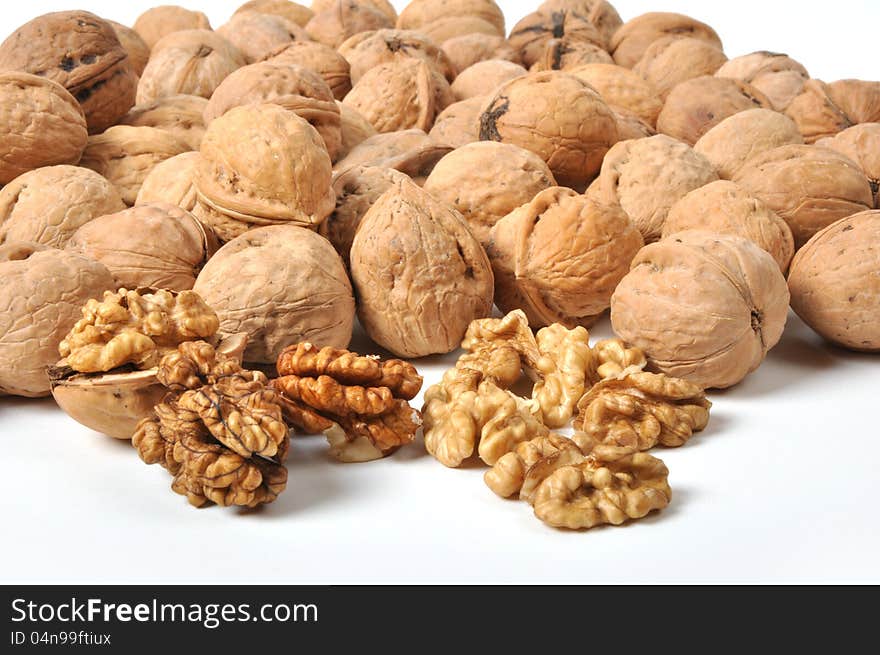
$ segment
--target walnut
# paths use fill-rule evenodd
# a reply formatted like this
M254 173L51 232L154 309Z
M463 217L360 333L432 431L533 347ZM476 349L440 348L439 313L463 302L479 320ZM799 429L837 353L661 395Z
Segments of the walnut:
M833 137L820 140L815 145L834 150L848 157L860 167L867 177L871 186L874 196L874 207L880 209L880 123L864 123L844 130Z
M810 80L805 83L801 92L784 110L797 123L806 143L813 143L821 138L829 137L856 124L880 121L880 82L870 82L858 80L841 80L828 84L815 80Z
M416 0L412 0L401 12L397 20L397 28L423 31L419 28L443 19L465 16L475 17L483 20L492 25L498 34L504 35L505 31L505 21L501 8L492 0Z
M646 453L632 453L624 450L615 456L601 459L594 455L577 465L560 467L544 479L534 492L533 501L535 516L553 527L573 529L588 529L604 523L619 525L630 519L642 518L652 511L664 509L671 500L671 491L668 482L668 470L662 461Z
M290 64L277 64L262 62L243 67L229 75L215 90L203 112L206 125L235 107L253 104L272 103L294 112L312 125L321 136L331 160L335 159L341 146L341 124L340 113L330 88L318 74L305 68Z
M628 21L615 31L609 42L609 49L618 65L630 68L635 66L652 43L659 39L670 35L698 38L723 50L722 43L716 32L709 26L690 17L681 14L664 12L649 12L636 17Z
M787 145L764 152L750 159L733 177L733 181L761 200L787 222L793 233L796 248L800 248L814 234L837 220L873 207L873 196L869 181L855 163L833 150L808 145Z
M665 135L651 137L618 143L609 152L602 164L601 174L591 188L588 195L601 203L609 205L619 204L642 234L646 244L659 239L670 207L689 192L717 179L717 175L709 162L685 144Z
M585 185L597 174L607 151L617 140L617 127L614 115L599 95L588 85L572 75L557 71L534 73L509 81L496 90L480 118L480 138L514 144L533 151L544 159L561 185L578 187Z
M478 33L473 33L454 37L442 42L441 48L456 71L462 71L474 64L489 59L501 59L519 63L519 57L516 51L503 36L495 35L491 36Z
M417 58L405 58L392 62L378 65L368 70L358 81L342 102L364 115L379 133L415 128L427 131L431 127L437 114L454 101L454 97L445 78L432 66Z
M688 38L675 35L659 38L649 46L633 70L655 86L661 97L665 99L675 86L687 80L706 75L713 75L728 59L716 45L697 38Z
M752 85L767 96L773 109L780 112L785 110L791 102L801 91L805 82L809 79L809 73L800 63L783 54L761 51L734 58L722 65L716 72L716 76L739 79Z
M261 61L285 45L297 41L308 41L310 37L305 28L278 15L248 11L233 15L228 21L217 29L217 34L226 39L241 52L249 63Z
M725 119L702 136L694 146L694 150L708 159L723 179L731 179L736 173L751 157L780 146L794 144L802 144L803 140L795 123L785 115L769 109L757 108L737 113Z
M320 223L333 208L334 200L330 184L332 172L330 159L320 134L302 118L295 113L273 104L237 106L209 124L200 149L201 156L195 172L194 183L200 200L218 212L244 224L290 223L294 225L314 226Z
M450 146L436 141L418 128L381 134L368 138L350 150L346 157L336 162L335 171L340 173L358 166L377 166L385 168L392 168L407 174L418 183L431 172L438 161L452 150Z
M669 211L662 233L663 238L682 231L700 229L722 234L731 234L749 239L772 256L784 273L794 254L794 240L789 225L763 202L732 182L716 181L690 192L676 203Z
M580 66L567 71L595 89L612 109L635 115L651 126L655 125L658 116L663 107L659 91L655 86L631 70L612 64L593 63Z
M120 211L126 207L116 188L105 178L91 170L69 165L59 165L36 169L20 176L0 189L0 242L23 241L39 243L58 248L63 248L70 236L81 226L99 216Z
M496 223L490 232L487 250L496 278L495 301L501 310L523 309L532 325L541 326L560 323L569 327L592 324L608 307L613 290L628 271L630 263L643 244L641 235L622 210L614 205L602 205L569 189L553 187L539 193L529 202L516 209Z
M588 384L591 386L604 380L617 377L625 371L641 371L648 364L643 351L627 344L622 340L617 338L612 338L599 341L592 348L592 366L588 373Z
M136 199L135 206L159 202L175 205L187 211L193 211L197 201L197 195L193 182L194 173L200 157L199 152L186 152L168 159L154 166L142 183Z
M611 109L615 115L618 130L618 134L620 141L645 138L656 135L656 130L640 118L634 115L624 112Z
M601 381L591 388L578 402L574 426L577 431L573 440L587 449L588 444L601 443L647 451L658 444L667 447L677 447L686 443L694 433L703 430L708 422L711 404L700 387L685 380L647 372L623 371L619 376Z
M133 205L142 184L150 170L158 163L189 150L189 146L168 131L151 127L137 127L125 125L116 125L101 134L90 136L79 165L93 170L107 178L119 191L124 202L129 205Z
M207 263L197 278L194 288L217 313L221 320L219 334L223 337L242 332L249 334L250 341L243 361L273 364L281 350L290 344L306 341L322 346L346 347L351 338L355 307L350 283L343 264L329 242L312 231L292 226L271 226L252 230L226 243Z
M556 11L565 10L577 13L586 18L598 29L607 42L623 23L616 9L607 0L546 0L538 6L538 11L549 13Z
M337 106L340 110L341 136L341 144L339 152L337 156L337 161L341 160L348 156L351 150L358 145L369 138L378 134L366 118L356 110L344 104L337 100Z
M644 351L655 370L687 380L705 388L725 388L734 385L759 366L766 354L779 340L787 317L789 296L785 280L775 260L751 241L739 237L697 231L678 233L642 249L633 261L631 271L619 284L611 300L611 320L615 333L628 343Z
M290 346L279 355L277 366L280 377L272 382L272 387L281 394L288 419L296 426L307 431L320 427L331 443L331 452L336 458L346 462L365 461L380 458L411 442L421 422L421 415L407 404L420 391L422 379L412 365L400 360L381 360L376 357L364 357L352 352L331 347L319 348L308 342Z
M552 39L564 38L571 42L579 41L589 43L604 49L607 44L607 39L588 18L575 11L563 9L548 12L539 10L525 16L512 28L508 39L510 43L518 52L524 66L530 67L537 62L542 55L548 42Z
M524 500L532 497L539 483L557 468L582 463L585 459L584 454L575 442L566 437L552 433L520 443L510 452L502 456L484 475L484 481L491 490L502 498L507 498L517 494Z
M493 24L476 16L470 15L463 15L444 18L426 24L418 28L419 32L435 43L441 43L460 36L471 34L481 34L487 36L494 36L503 35Z
M176 292L150 289L128 290L121 287L117 292L105 291L102 300L91 298L81 309L82 317L59 344L59 351L67 367L82 373L105 372L129 364L141 370L156 366L163 355L185 341L213 336L218 330L219 320L215 313L198 294L191 291Z
M143 105L136 105L120 120L120 124L138 127L146 126L166 130L183 142L192 150L198 150L205 130L205 123L202 117L208 101L204 98L192 95L176 95L163 97Z
M249 0L240 6L234 13L237 14L250 11L279 16L287 20L303 27L307 24L314 14L313 10L295 2L288 0Z
M306 41L301 41L287 44L267 58L265 62L280 65L295 65L308 69L320 75L331 90L336 100L342 100L351 89L350 66L344 57L330 47L316 42Z
M675 86L667 96L664 106L657 119L657 127L658 131L678 139L692 146L709 130L730 116L749 109L769 107L769 101L760 91L739 80L709 76L702 76L687 80Z
M0 394L31 397L47 396L51 390L46 368L57 360L58 346L64 335L75 324L81 305L88 299L113 286L113 277L102 264L73 253L25 242L8 242L0 246L0 313Z
M26 73L6 72L0 74L0 93L4 99L0 106L0 185L9 183L18 176L36 168L57 164L74 164L78 162L88 138L86 122L82 109L76 99L59 84L48 79Z
M528 202L538 193L556 184L550 170L541 158L532 152L510 144L487 141L465 144L443 157L437 164L425 182L424 189L462 214L474 235L485 247L489 241L489 233L493 225L506 215L521 205Z
M415 357L454 350L471 320L489 315L492 305L493 277L487 256L459 213L436 200L412 182L401 180L386 191L365 214L353 241L350 255L352 278L359 299L358 316L367 333L377 344L400 356Z
M476 96L483 96L492 92L499 86L505 82L527 74L526 69L515 63L503 60L487 60L478 63L459 73L451 87L452 91L458 100L462 100Z
M589 333L582 327L578 326L570 330L558 323L539 329L535 337L538 348L542 355L552 361L554 365L552 369L545 372L541 378L534 385L532 396L540 404L544 424L551 428L559 428L565 426L574 414L575 407L585 390L588 372L592 367L592 352L589 345Z
M853 79L845 79L833 82L828 85L828 91L832 100L846 115L852 123L856 124L876 122L880 122L880 81L868 81Z
M138 84L137 95L137 105L145 105L160 98L184 94L209 98L217 86L231 73L247 63L244 54L222 36L209 30L200 29L176 31L164 37L155 45L148 63Z
M170 5L165 5L148 9L139 16L132 27L141 37L148 46L152 50L163 37L174 32L190 30L210 30L211 26L208 17L202 12L189 10L182 7Z
M339 46L339 52L351 63L351 82L356 84L368 70L378 65L411 58L420 59L431 65L451 83L455 79L457 71L444 52L422 34L413 31L392 29L381 29L357 34L349 38Z
M613 59L607 51L591 42L568 37L550 39L546 42L540 55L528 70L532 72L548 70L557 70L570 71L580 66L596 63L613 64Z
M317 11L314 16L304 28L311 39L337 49L347 38L362 32L394 27L394 21L386 13L358 0L334 0L332 5L322 11Z
M146 464L159 463L174 476L172 490L188 497L192 505L199 507L211 502L224 506L237 505L251 507L272 502L286 487L287 472L282 463L288 450L289 438L276 393L267 387L267 378L261 372L244 370L235 359L218 356L209 344L197 341L183 344L162 359L157 378L172 391L154 410L154 416L139 422L131 441Z
M827 340L853 350L872 352L880 350L880 286L877 275L878 239L880 232L880 211L865 211L835 222L813 236L794 258L788 280L791 293L791 307L806 323Z
M110 24L91 13L83 11L65 11L42 15L21 26L0 45L0 70L15 70L38 75L61 84L73 95L82 107L90 133L98 133L112 125L134 105L137 77L128 60L128 56Z
M428 135L436 142L445 144L455 149L479 141L479 120L485 104L489 98L485 96L478 96L452 103L438 114Z
M125 25L111 20L107 20L113 29L116 36L126 52L132 69L137 76L141 76L150 56L150 48L140 35L133 29Z
M220 246L211 229L205 226L183 209L166 203L140 205L115 214L106 215L89 222L76 231L66 247L104 264L113 275L118 286L130 288L149 287L178 291L191 289L201 268Z
M392 3L387 0L357 0L358 4L368 7L383 14L393 23L397 21L398 15ZM312 0L311 6L313 12L318 13L333 8L337 0Z

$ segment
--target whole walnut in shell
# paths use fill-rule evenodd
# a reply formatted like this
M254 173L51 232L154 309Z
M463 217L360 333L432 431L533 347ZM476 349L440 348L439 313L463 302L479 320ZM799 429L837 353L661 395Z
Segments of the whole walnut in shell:
M279 16L298 25L303 26L313 17L314 11L300 4L287 0L249 0L236 9L235 14L251 11Z
M361 3L356 0L335 0L331 6L324 10L316 13L305 27L306 32L311 39L336 49L348 38L362 32L394 27L394 21L389 16L365 3Z
M337 162L334 171L338 173L362 165L393 168L407 174L417 182L428 175L439 160L453 149L450 146L436 141L417 127L412 129L379 134L366 139L351 150L345 158Z
M331 160L335 159L341 146L340 113L330 88L318 74L303 67L262 62L243 67L229 75L215 90L204 111L204 121L208 124L234 107L252 104L272 103L292 111L310 123L320 134Z
M428 177L423 188L436 198L457 210L465 218L472 233L484 246L488 243L489 232L494 224L516 208L528 202L540 192L555 185L553 174L542 159L532 152L513 145L488 141L469 144L458 148L442 158Z
M134 103L137 79L126 53L110 24L93 14L83 11L64 11L42 15L21 26L0 45L0 70L17 70L45 77L64 86L82 106L90 133L97 133L116 123Z
M534 72L548 70L562 70L567 71L583 65L595 63L613 64L613 58L602 48L589 41L582 41L572 37L564 37L551 39L545 42L544 48L538 58L528 70Z
M856 214L832 224L815 235L795 256L788 279L792 308L812 328L829 341L850 349L873 352L880 351L880 277L878 273L878 259L880 255L880 211L867 211Z
M81 166L92 169L105 177L116 186L126 204L133 205L143 180L154 166L162 161L189 150L188 145L169 132L158 128L117 125L98 135L91 136L80 162Z
M477 96L483 96L491 93L500 85L510 80L526 75L528 71L520 65L504 60L487 60L478 63L460 72L451 85L452 92L458 100L463 100Z
M0 243L7 241L28 241L58 248L63 248L70 236L81 226L97 217L124 209L125 205L117 189L104 177L89 169L67 165L59 165L37 169L18 177L0 190Z
M334 201L330 185L332 172L330 160L321 137L313 127L294 113L274 104L237 106L210 123L203 139L194 181L200 200L220 213L247 224L290 222L306 226L318 225L332 210Z
M633 67L633 71L642 76L656 87L664 99L674 87L684 81L705 75L713 75L728 59L717 46L700 39L675 36L669 36L653 41L637 64Z
M672 206L665 222L662 235L664 239L675 233L690 230L704 230L722 234L730 234L749 239L772 256L784 273L794 254L794 241L791 231L786 222L762 202L732 182L719 180L690 192Z
M604 49L607 44L607 40L588 18L576 12L565 10L546 12L540 10L525 16L512 28L508 40L517 51L524 66L530 67L537 62L542 55L548 42L552 39L564 38L570 42L577 41L589 43Z
M792 230L796 248L800 248L817 232L839 219L872 208L873 196L869 181L854 162L835 151L815 146L789 145L770 150L750 159L733 177L733 181L761 200L784 219Z
M874 207L880 209L880 123L863 123L847 129L830 138L823 139L817 142L817 146L829 148L838 152L848 157L859 166L868 178L874 195Z
M285 45L297 41L309 41L309 36L304 28L279 16L249 11L235 14L223 25L216 32L243 53L248 63L261 61Z
M160 202L175 205L187 211L192 211L196 204L197 194L193 182L194 173L200 157L199 152L186 152L170 158L154 166L145 179L137 195L135 205Z
M611 108L637 116L651 127L655 126L657 117L664 106L659 91L656 87L636 73L624 67L612 64L595 63L583 65L567 71L585 82L597 91Z
M135 105L120 121L120 125L129 125L137 127L145 126L166 130L183 142L192 150L198 150L205 130L203 114L208 101L204 98L192 95L177 95L163 97L144 105Z
M171 5L164 5L151 8L142 13L135 21L133 28L141 37L151 50L165 36L174 32L188 30L210 30L211 26L208 17L202 12L189 10L182 7Z
M429 133L430 137L439 143L447 144L453 148L459 148L463 146L480 140L479 131L479 120L488 97L484 96L476 96L464 100L452 103L437 116Z
M652 137L618 143L610 150L603 163L601 173L588 192L590 196L604 204L611 205L618 204L627 214L641 233L646 243L654 242L660 237L667 214L671 206L689 192L718 179L717 175L709 162L683 143L664 135L657 135Z
M431 40L420 33L408 30L388 29L382 29L373 31L362 32L349 38L339 46L339 51L351 65L351 80L354 84L370 69L380 64L411 58L420 59L433 66L451 83L455 79L457 71L443 51Z
M547 0L538 6L537 10L546 13L564 10L575 12L588 19L599 31L608 42L613 35L622 25L623 21L613 5L605 0Z
M191 289L201 268L220 246L211 229L202 224L186 211L176 206L165 203L151 203L136 206L115 214L106 215L91 221L77 230L68 242L66 248L103 263L114 277L117 286L129 288L151 287L178 291Z
M351 272L358 299L358 316L367 333L376 343L399 356L416 357L448 352L457 348L470 322L489 315L492 306L493 274L485 253L459 214L411 182L404 180L397 182L379 198L362 219L351 248Z
M25 242L8 242L0 246L0 313L0 394L37 397L50 395L50 383L46 369L58 359L58 345L78 319L81 306L91 297L98 296L106 289L113 287L114 281L109 271L99 263L74 253Z
M793 144L803 144L803 139L794 121L783 114L766 108L756 108L737 113L725 119L705 133L694 145L694 150L708 159L722 179L731 179L742 166L752 157L777 147Z
M507 82L496 90L480 117L480 138L518 145L534 152L545 160L560 185L576 187L585 186L598 172L605 155L618 138L615 116L597 92L580 79L563 72L547 71L527 75Z
M467 16L479 18L489 23L496 29L498 34L505 34L505 22L502 10L493 0L412 0L400 13L397 19L396 28L417 30L429 24L443 19Z
M134 29L114 21L108 20L121 44L128 55L129 61L134 73L139 77L142 73L150 57L150 47Z
M481 34L487 36L496 36L501 34L493 24L481 18L470 15L444 18L424 25L417 30L435 43L442 43L450 39L469 34Z
M528 317L530 326L538 327L559 323L570 328L579 325L589 326L608 308L613 291L629 269L630 263L643 244L642 237L623 211L612 205L602 205L569 189L554 187L540 192L531 201L516 209L496 223L491 231L487 251L492 264L496 282L495 301L503 313L522 308Z
M616 30L609 42L609 49L618 65L630 68L635 66L653 42L661 38L672 35L683 37L698 38L723 50L722 43L716 32L709 26L693 18L681 14L666 12L649 12L629 20Z
M731 59L720 67L716 72L716 76L739 79L750 84L766 95L770 101L772 108L778 111L784 111L795 97L800 93L805 83L809 78L809 74L803 65L784 54L760 51Z
M138 84L137 105L144 105L163 97L185 94L209 98L218 85L231 73L247 63L244 55L234 46L220 35L208 30L182 30L168 35L158 42L152 52L151 57Z
M74 164L79 160L88 138L85 116L77 100L59 84L48 79L26 73L14 72L0 73L0 95L4 99L0 106L0 185L8 183L21 174L40 167L56 164Z
M264 61L278 65L296 65L310 70L320 75L331 90L336 100L342 100L351 89L350 64L344 57L330 47L316 42L306 41L289 43Z
M376 66L367 71L353 87L342 102L361 113L379 133L416 128L426 131L430 129L437 114L454 101L454 96L444 77L432 66L418 59L408 58Z
M460 71L464 70L475 63L489 59L502 59L519 63L519 56L517 52L503 36L494 35L490 36L477 33L473 33L454 37L446 40L441 44L441 48L453 66L455 70Z
M792 100L785 110L787 114L795 120L807 143L813 143L821 138L829 137L854 125L867 122L880 122L880 82L873 82L848 79L826 84L818 80L808 80L804 85L801 93Z
M734 385L759 366L766 354L779 341L787 318L789 298L788 288L779 267L769 254L747 239L701 231L679 232L642 249L634 259L630 273L620 282L611 300L611 320L615 333L626 342L644 351L653 367L668 375L685 379L705 388L726 388Z
M392 4L389 0L357 0L358 4L371 8L385 15L393 23L397 21L398 16L397 12ZM311 4L312 12L319 13L333 8L337 0L313 0Z
M356 110L344 104L337 100L337 106L340 111L340 123L341 143L339 152L336 158L341 159L346 157L353 148L369 138L378 135L376 131L366 118Z
M769 100L755 88L739 80L709 76L701 76L680 83L670 92L657 119L657 128L659 132L693 145L707 132L726 118L742 111L757 108L766 108L770 106Z
M252 230L224 245L208 262L199 275L194 288L217 313L221 321L219 335L225 336L241 332L248 333L249 342L244 355L244 361L273 364L280 351L288 345L306 341L321 346L346 347L351 338L355 307L350 283L341 259L327 240L311 231L293 226L269 226Z

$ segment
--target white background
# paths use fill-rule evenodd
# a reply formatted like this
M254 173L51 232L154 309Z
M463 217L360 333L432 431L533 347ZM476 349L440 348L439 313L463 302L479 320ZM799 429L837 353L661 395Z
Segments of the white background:
M690 582L880 582L878 503L878 406L880 357L845 352L826 345L793 316L781 342L758 372L732 391L714 394L711 425L683 448L656 452L669 466L674 501L666 511L628 526L573 533L549 529L532 516L528 504L497 499L482 482L482 467L448 470L425 454L420 442L383 461L351 466L329 461L322 437L294 438L288 489L273 505L256 512L214 507L197 511L169 489L170 476L158 466L145 467L129 444L98 435L68 419L50 400L0 399L0 509L5 523L0 540L0 582L223 583ZM878 79L876 29L880 21L880 4L868 1L811 2L745 1L734 3L617 1L623 19L651 10L683 11L711 24L721 34L729 57L761 49L787 52L805 64L815 77ZM3 4L0 38L38 13L75 7L70 1ZM79 7L128 24L151 3L81 1ZM237 2L183 3L207 12L216 27L227 19ZM417 362L428 384L436 381L455 356ZM510 27L538 2L502 2ZM606 320L593 331L595 337L610 336ZM353 347L371 349L361 336Z

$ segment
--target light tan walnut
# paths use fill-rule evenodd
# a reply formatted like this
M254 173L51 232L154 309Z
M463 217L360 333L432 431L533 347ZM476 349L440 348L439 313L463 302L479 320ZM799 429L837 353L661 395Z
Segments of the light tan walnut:
M608 64L614 64L613 59L609 53L601 47L589 41L583 41L570 37L549 39L545 44L543 50L538 58L529 69L532 73L547 70L557 70L570 71L584 65L597 63Z
M546 13L562 10L572 11L586 17L600 32L606 40L610 41L611 37L621 26L623 22L613 5L605 0L546 0L538 6L538 11Z
M351 151L355 147L367 139L377 135L376 131L366 118L359 112L337 100L337 106L340 110L341 140L340 150L337 156L338 160L343 160Z
M111 20L107 20L127 54L132 69L137 76L141 75L149 59L150 53L150 48L138 33L134 29L120 23Z
M641 371L648 364L644 352L638 348L630 346L620 339L612 338L598 341L592 348L592 367L588 373L588 384L591 386L607 379L619 376L624 370L633 371Z
M827 84L817 80L810 80L805 83L800 94L791 101L785 111L797 123L806 143L813 143L822 138L830 137L856 124L876 122L880 121L880 82L846 79Z
M816 145L834 150L848 157L860 167L867 177L871 186L874 197L874 207L880 209L880 123L863 123L842 131L833 137L819 140Z
M516 51L503 36L495 35L491 36L478 33L473 33L454 37L442 42L441 48L453 66L455 70L461 71L480 61L491 59L501 59L519 63L519 57Z
M716 32L709 26L690 17L681 14L666 12L648 12L629 20L613 33L609 41L609 49L618 65L630 68L635 66L653 42L661 38L672 35L683 37L698 38L722 50L722 43Z
M525 16L512 28L508 38L509 42L518 52L524 66L529 68L535 64L542 55L548 42L552 39L563 38L571 42L579 41L589 43L604 49L607 45L607 39L587 17L575 11L562 9L547 12L539 10Z
M656 119L663 107L659 91L654 85L629 69L612 64L595 63L579 66L568 71L594 88L611 108L617 111L635 115L652 127L656 125Z
M452 150L452 146L436 141L419 128L411 129L379 134L369 137L351 149L346 157L336 162L334 172L338 174L357 166L376 166L395 169L405 173L418 183L420 178L426 177L440 159Z
M320 75L331 90L336 100L342 100L351 89L350 68L349 62L340 54L328 46L313 41L299 41L284 45L280 50L275 51L264 61L278 65L295 65L308 69Z
M400 13L397 19L397 28L418 30L429 24L440 20L464 16L475 17L483 20L492 25L498 34L504 35L505 31L505 22L503 12L494 0L412 0Z
M633 139L638 139L645 138L656 135L656 130L637 116L624 112L614 110L617 125L619 138L621 141Z
M421 33L409 30L386 29L362 32L349 38L339 46L339 51L351 65L351 82L356 83L370 69L380 64L412 58L419 59L431 65L451 83L455 79L457 71L445 53L432 40Z
M171 5L164 5L151 8L139 15L132 27L141 37L148 46L152 50L163 37L174 32L188 30L211 30L209 18L202 12L189 10L182 7Z
M477 96L468 99L452 103L438 114L429 132L430 137L435 141L456 148L480 141L479 132L479 123L483 108L488 99L486 96Z
M491 490L502 498L507 498L518 494L523 500L532 495L541 481L557 468L584 462L585 456L576 443L567 437L551 433L545 436L538 437L518 444L512 451L502 456L484 475L484 481ZM529 485L524 489L528 478Z
M803 65L784 54L763 51L759 51L731 59L716 71L716 76L739 79L752 85L767 96L773 109L782 112L801 91L805 82L811 77Z
M120 120L120 124L138 127L144 126L158 128L168 131L188 146L190 150L198 150L205 131L205 123L203 119L203 114L208 101L204 98L193 95L177 95L163 97L144 105L136 105Z
M479 62L459 73L451 87L452 91L458 100L464 100L476 96L484 96L493 92L498 86L512 79L526 75L528 71L520 65L504 60L487 60Z
M193 176L200 157L199 152L186 152L170 158L154 166L142 183L136 199L135 206L159 202L173 204L187 211L191 211L195 208L197 200L197 193L193 184Z
M305 6L289 0L249 0L236 9L236 14L250 11L279 16L287 20L303 27L314 16L314 11Z
M491 23L481 18L470 15L464 15L444 18L425 24L417 30L436 43L442 43L453 38L469 34L481 34L487 36L496 36L500 34L497 28Z
M728 60L722 50L715 45L699 38L682 37L674 35L658 39L649 46L633 70L654 85L664 100L676 85L688 80L705 75L713 75Z
M305 26L306 33L313 40L333 48L337 48L348 38L362 32L377 30L394 27L394 19L389 17L386 13L366 3L355 0L334 0L332 4L322 11L317 11L313 17Z
M358 3L375 10L385 15L393 23L397 21L398 16L397 12L392 4L389 0L357 0ZM337 0L312 0L311 6L313 13L318 13L333 8Z
M310 38L305 28L278 15L248 11L235 14L225 23L217 29L217 34L226 39L241 52L249 63L261 61L285 45L296 41L308 41Z
M593 365L588 331L579 326L570 330L558 323L539 329L535 338L541 354L554 362L553 369L544 374L534 385L532 396L540 405L544 424L551 428L560 428L568 424L575 412L575 408L587 387L587 376Z

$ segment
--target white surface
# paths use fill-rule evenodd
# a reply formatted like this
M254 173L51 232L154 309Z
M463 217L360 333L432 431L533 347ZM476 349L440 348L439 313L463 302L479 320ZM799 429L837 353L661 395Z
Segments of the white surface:
M128 444L103 437L75 424L48 400L0 399L0 440L5 465L0 480L0 507L5 523L0 549L0 582L226 583L683 582L880 582L876 448L880 358L830 348L793 316L782 341L758 372L734 390L714 395L711 425L683 448L656 452L668 464L675 497L666 511L626 527L571 533L546 528L523 502L498 500L482 482L483 468L448 470L425 454L420 442L386 460L358 466L329 462L321 437L296 438L293 444L288 489L273 505L255 513L214 508L195 510L169 488L170 476L158 466L145 466ZM877 5L865 2L800 3L796 15L784 2L620 2L616 3L624 18L657 8L685 11L708 21L723 35L730 56L761 48L786 50L827 80L850 76L875 77ZM3 6L3 35L32 15L72 5L34 0L26 4ZM80 6L128 23L151 2L90 2ZM449 356L418 363L430 385L455 358ZM204 2L215 25L222 21L237 3ZM501 1L511 24L533 4ZM606 321L593 334L608 337Z

